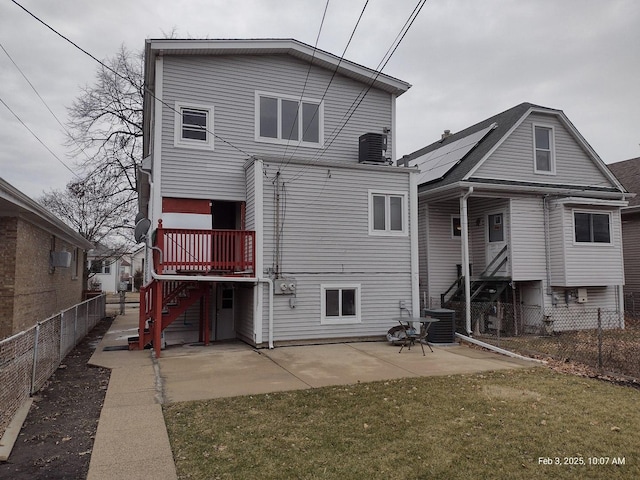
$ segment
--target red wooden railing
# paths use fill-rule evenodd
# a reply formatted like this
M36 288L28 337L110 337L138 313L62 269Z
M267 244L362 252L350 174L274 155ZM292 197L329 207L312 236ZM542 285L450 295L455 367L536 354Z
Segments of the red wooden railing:
M255 232L244 230L207 230L185 229L167 229L162 227L162 219L158 224L156 235L156 245L162 252L162 259L157 253L154 255L156 272L165 274L170 273L203 273L214 272L237 273L253 271L255 263Z

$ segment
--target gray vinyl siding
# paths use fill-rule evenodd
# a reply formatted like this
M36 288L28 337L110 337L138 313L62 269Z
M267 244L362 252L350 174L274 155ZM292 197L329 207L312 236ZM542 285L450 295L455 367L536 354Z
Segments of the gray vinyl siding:
M542 197L513 197L511 201L510 228L510 257L512 272L512 279L516 281L543 280L546 275L546 262L544 217Z
M288 147L255 141L255 91L261 91L276 94L299 96L314 99L321 99L331 78L331 72L315 66L310 69L308 64L287 55L263 56L170 56L164 57L163 78L163 100L172 107L178 102L214 107L214 150L201 150L174 146L174 111L165 105L162 110L162 195L171 197L212 198L223 200L245 200L245 181L243 165L249 156L297 157L303 159L316 159L320 151L317 147ZM358 163L358 136L368 132L382 133L383 128L391 127L392 99L390 94L374 89L369 92L349 122L331 144L332 132L336 133L349 108L367 86L337 74L324 98L324 137L326 150L322 157L344 162ZM389 153L394 139L389 136Z
M553 322L553 330L558 332L598 328L598 308L600 311L602 328L618 328L624 325L619 314L619 298L616 286L604 286L602 287L587 287L587 303L577 303L575 299L575 289L569 289L568 303L565 303L565 289L554 288L553 293L558 299L557 305L546 308L545 314L549 316Z
M254 292L255 287L245 284L236 284L234 294L234 312L235 328L237 337L250 343L255 343L254 330L253 314Z
M509 267L512 255L511 246L510 230L511 222L509 204L509 199L494 198L471 197L468 201L470 247L470 260L472 264L473 277L478 277L485 269L487 265L492 259L487 259L487 251L486 228L487 214L496 213L500 211L504 213L505 231L505 239L508 245Z
M450 202L434 203L428 206L429 231L428 246L428 290L432 305L440 301L440 295L444 293L457 278L457 264L461 263L461 237L452 238L451 225L451 215L459 216L459 201L448 201Z
M625 278L625 285L624 289L625 293L629 293L640 294L640 214L634 214L632 215L623 215L622 220L623 249Z
M428 206L425 198L419 198L418 205L418 249L419 271L419 289L422 308L429 308L431 305L429 299L429 282L428 259Z
M285 295L274 295L274 306L273 335L276 344L283 341L375 337L382 339L386 333L395 324L391 319L400 315L399 302L404 301L410 309L411 302L410 274L372 274L365 276L358 274L336 274L294 275L297 283L296 308L291 308L289 302L290 297ZM336 325L321 324L321 285L338 284L359 284L361 293L361 323ZM263 324L263 340L269 338L266 308ZM264 305L268 305L268 299L265 295Z
M556 204L551 206L552 244L551 248L552 270L552 285L561 286L596 286L619 285L624 284L624 273L622 261L622 243L620 213L618 209L613 210L586 206L572 206ZM610 223L611 244L574 243L575 236L573 218L574 210L611 214Z
M246 184L246 195L245 218L245 230L255 230L255 163L252 163L246 170L245 174Z
M550 258L550 267L551 285L566 285L566 273L565 266L567 245L564 238L565 224L567 220L565 217L565 209L557 206L556 204L550 204L548 218L549 216Z
M610 182L596 165L586 152L564 126L556 117L533 113L528 116L496 150L473 175L473 177L524 182L549 183L579 185L592 185L605 187L612 186ZM534 158L533 123L554 126L556 175L537 174L534 171Z
M297 285L294 309L289 302L290 296L275 295L274 300L274 341L284 341L371 336L383 335L392 325L391 318L400 315L399 301L403 300L411 309L411 275L410 224L406 236L378 236L369 234L369 191L406 193L409 202L410 174L403 168L384 167L366 170L317 165L308 167L290 164L280 169L281 205L284 210L283 219L280 272L283 277L295 279ZM321 284L358 284L361 289L361 324L327 325L321 323ZM274 268L274 228L275 222L274 181L278 165L265 165L267 174L264 178L264 252L265 269ZM268 339L268 297L264 297L263 338Z

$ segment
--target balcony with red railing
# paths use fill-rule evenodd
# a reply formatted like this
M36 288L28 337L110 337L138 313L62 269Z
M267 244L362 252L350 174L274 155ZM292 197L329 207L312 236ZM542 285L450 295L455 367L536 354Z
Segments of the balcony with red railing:
M163 254L159 255L157 250L154 250L154 261L155 271L160 274L186 274L235 276L242 275L254 275L255 269L255 232L246 230L208 230L163 228L161 219L156 232L155 245Z

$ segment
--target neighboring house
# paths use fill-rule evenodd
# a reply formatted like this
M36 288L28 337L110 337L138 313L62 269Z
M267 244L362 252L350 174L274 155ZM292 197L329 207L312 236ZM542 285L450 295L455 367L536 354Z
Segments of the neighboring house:
M137 342L139 347L151 340L159 350L161 331L180 316L182 325L191 325L200 341L237 338L255 346L372 337L382 338L397 316L419 310L415 183L416 171L391 165L395 147L395 100L411 85L294 40L165 40L147 40L145 56L144 159L140 177L140 212L152 221L147 241L154 244L154 273L148 263L147 280L154 280L145 290L141 320L148 320L151 331Z
M622 232L624 252L625 284L624 292L640 301L640 178L640 157L607 165L625 188L636 196L629 201L629 205L621 209L622 219Z
M106 293L116 293L121 290L122 284L128 285L130 274L130 263L122 253L118 251L114 251L106 246L99 245L87 253L87 262L89 273L88 288L94 290L99 290Z
M0 340L27 329L53 315L82 301L83 287L83 269L86 250L93 248L90 243L39 204L0 178Z
M461 304L465 331L501 330L508 324L513 331L561 330L592 327L597 323L597 308L615 312L615 322L621 321L622 288L624 281L620 213L630 196L562 111L524 103L452 135L447 130L440 140L404 157L399 164L419 167L420 290L433 306Z

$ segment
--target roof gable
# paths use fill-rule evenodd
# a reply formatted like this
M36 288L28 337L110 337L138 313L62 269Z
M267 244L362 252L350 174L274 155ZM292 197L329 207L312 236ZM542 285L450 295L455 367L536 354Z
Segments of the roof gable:
M146 43L145 61L147 76L152 72L152 63L156 56L173 55L278 55L285 54L298 58L317 66L331 70L366 84L373 83L373 87L398 96L407 91L411 85L394 77L381 73L293 39L224 39L202 40L180 39L148 39Z
M463 181L507 185L511 182L515 185L526 185L567 188L567 186L592 187L594 191L609 190L623 192L623 188L606 166L561 110L557 110L528 103L523 103L514 107L404 157L400 162L415 165L424 154L437 155L453 143L481 131L494 123L496 127L482 139L452 168L442 177L420 185L420 190L425 191L454 184ZM542 175L533 173L533 131L532 122L535 118L539 122L553 124L559 137L558 143L562 154L559 158L562 175ZM574 172L567 166L571 163ZM515 140L518 135L523 138ZM501 157L502 163L496 160Z

